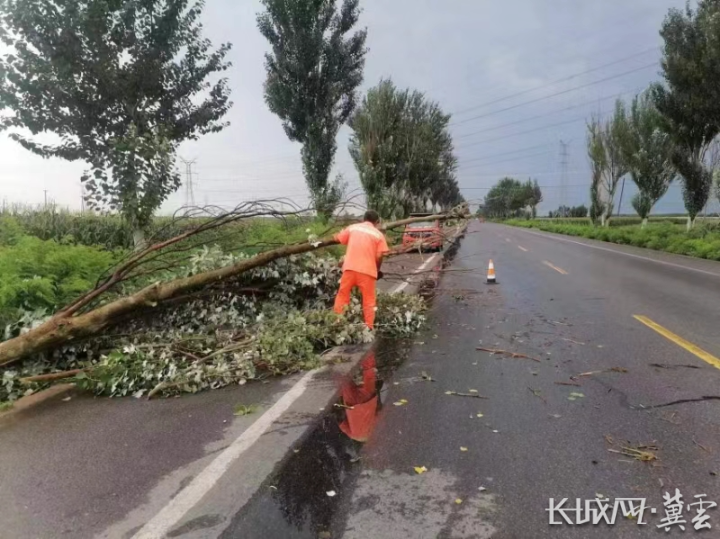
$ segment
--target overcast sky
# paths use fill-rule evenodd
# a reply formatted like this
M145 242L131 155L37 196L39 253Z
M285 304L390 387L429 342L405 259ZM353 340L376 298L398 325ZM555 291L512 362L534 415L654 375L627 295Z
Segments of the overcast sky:
M362 91L390 76L398 86L420 89L454 116L452 128L460 164L458 180L466 199L478 200L499 177L537 178L545 194L544 210L588 201L589 170L585 149L585 119L592 113L607 113L617 96L628 98L658 78L661 40L657 32L669 7L682 7L685 0L606 0L599 2L568 0L362 0L361 25L368 28L368 52ZM287 140L278 118L269 112L263 100L263 55L268 45L256 28L256 14L261 8L258 0L207 0L205 19L206 35L216 44L232 42L232 67L228 72L234 105L227 117L232 125L224 131L182 146L180 156L195 160L195 202L230 206L251 198L291 197L304 205L308 197L301 171L298 145ZM4 165L0 171L1 197L11 202L43 203L44 195L62 205L80 208L80 180L84 165L38 158L3 136L0 142ZM361 187L347 150L348 129L344 127L339 136L336 169L344 174L352 190ZM677 186L658 205L656 211L683 211ZM185 204L184 187L166 203L164 213ZM566 189L561 189L563 167L560 141L567 142ZM622 210L630 212L629 195L634 189L627 187Z

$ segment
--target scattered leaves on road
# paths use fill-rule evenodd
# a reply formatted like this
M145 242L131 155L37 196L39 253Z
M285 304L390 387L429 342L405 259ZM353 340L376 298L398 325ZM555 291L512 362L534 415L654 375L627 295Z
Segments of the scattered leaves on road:
M484 417L484 414L482 413L477 413L476 417L480 418Z
M529 359L540 363L540 360L534 357L529 356L524 354L516 353L504 350L498 349L493 349L481 347L476 347L476 350L483 351L490 353L493 355L503 355L507 357L525 359Z
M455 500L455 504L459 505L463 503L463 500L459 498L456 498Z
M428 470L425 466L421 466L419 467L414 467L414 472L415 470L416 474L420 475L428 471Z
M638 448L628 447L621 447L621 450L609 449L607 450L610 452L634 458L636 460L646 462L657 460L657 456L654 452L650 451L651 449L655 451L659 448L655 446L639 446Z
M421 376L422 380L426 381L435 382L437 381L434 379L428 374L424 371L422 371Z
M547 400L545 398L542 394L541 390L535 389L528 387L528 390L535 396L542 400L545 404L547 404Z
M466 447L462 447L461 445L460 450L462 452L467 452L468 450L468 448Z
M254 405L238 405L235 407L234 414L236 416L244 416L249 415L257 411L258 406L253 404Z
M329 497L333 497L337 495L336 491L332 490L331 491L327 491L326 494Z
M560 382L556 381L555 384L558 385L567 386L582 387L582 385L576 382Z
M403 406L407 404L409 402L405 399L400 399L399 401L392 403L396 406Z

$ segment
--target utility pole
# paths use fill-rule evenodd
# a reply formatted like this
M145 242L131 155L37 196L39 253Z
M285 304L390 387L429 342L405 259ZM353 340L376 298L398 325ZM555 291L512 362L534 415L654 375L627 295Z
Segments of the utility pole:
M48 190L44 190L44 209L47 209L47 196Z
M81 214L85 214L85 192L84 185L81 181L80 185L81 203Z
M562 207L566 205L566 201L568 180L567 174L568 168L569 154L568 150L570 141L566 141L560 140L561 151L560 154L561 159L560 164L561 168L560 189L560 206Z
M197 159L190 160L186 160L182 158L180 160L185 164L186 168L185 172L186 176L185 187L186 187L185 194L185 205L189 207L195 207L195 201L193 185L193 177L192 166L196 163Z

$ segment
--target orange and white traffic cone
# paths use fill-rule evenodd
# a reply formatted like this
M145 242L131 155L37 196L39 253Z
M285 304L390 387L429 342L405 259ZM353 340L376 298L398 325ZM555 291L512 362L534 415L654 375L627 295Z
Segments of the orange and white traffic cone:
M494 264L492 260L490 260L489 263L487 277L487 284L496 284L496 278Z

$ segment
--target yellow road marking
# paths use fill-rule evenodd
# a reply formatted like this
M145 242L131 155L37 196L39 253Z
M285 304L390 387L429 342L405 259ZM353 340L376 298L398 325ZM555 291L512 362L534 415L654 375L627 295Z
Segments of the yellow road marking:
M568 272L554 265L547 261L543 261L543 265L544 264L549 267L562 274L563 275L568 275Z
M518 248L524 252L528 252L528 250L527 249L523 247L518 245Z
M633 315L634 318L645 325L679 346L690 352L707 363L719 369L720 369L720 359L707 352L690 342L675 334L646 317L642 315Z

